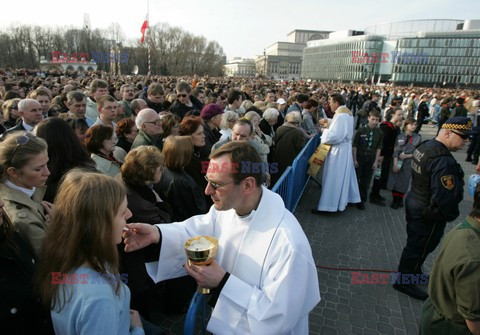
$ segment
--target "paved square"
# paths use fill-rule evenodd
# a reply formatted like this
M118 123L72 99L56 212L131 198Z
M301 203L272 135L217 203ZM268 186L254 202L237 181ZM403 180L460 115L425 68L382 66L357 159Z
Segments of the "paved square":
M313 255L317 265L334 268L389 270L396 271L402 250L406 242L406 225L404 208L394 210L389 207L392 199L390 192L382 189L381 193L387 200L384 208L366 202L366 211L360 211L354 206L349 206L344 212L327 215L319 215L311 214L310 210L316 206L320 196L321 187L311 180L295 213L311 244ZM319 269L318 273L322 300L310 314L310 334L383 334L404 335L417 334L421 312L421 302L411 298L394 290L390 283L386 284L352 284L351 270L335 270ZM155 319L174 334L183 334L183 316L177 315L169 316L157 315ZM447 225L446 232L463 220L470 211L473 203L465 187L464 199L460 205L460 216L453 222ZM467 145L464 149L453 154L464 170L466 178L475 171L475 165L465 162ZM424 139L434 138L437 126L424 125L421 134ZM434 259L439 248L427 258L424 271L429 273ZM321 171L316 178L321 180Z

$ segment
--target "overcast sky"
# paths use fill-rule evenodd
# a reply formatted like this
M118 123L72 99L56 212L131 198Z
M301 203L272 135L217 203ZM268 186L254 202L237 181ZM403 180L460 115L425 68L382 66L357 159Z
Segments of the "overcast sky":
M235 57L252 58L263 53L264 49L278 41L286 41L288 33L296 29L321 30L343 30L347 29L362 30L367 26L377 23L415 19L480 19L480 0L437 0L365 1L341 0L332 1L316 0L184 0L173 1L150 0L150 25L163 21L173 26L178 26L196 35L203 35L209 40L216 40L223 48L228 58ZM20 2L12 1L2 2L2 14L1 27L4 28L12 23L82 27L84 14L89 14L92 29L108 27L112 22L119 22L127 38L141 38L140 29L147 12L147 0L126 1L98 0L65 1L41 0L25 0Z

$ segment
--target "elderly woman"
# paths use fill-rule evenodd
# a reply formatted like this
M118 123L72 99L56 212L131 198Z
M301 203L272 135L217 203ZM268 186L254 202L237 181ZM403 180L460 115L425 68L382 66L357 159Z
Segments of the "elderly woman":
M98 124L88 129L85 140L85 145L88 152L91 153L91 157L95 163L97 170L112 177L113 177L120 173L120 163L114 158L113 153L115 149L116 138L112 127Z
M246 113L244 117L251 122L254 128L254 132L253 141L255 141L259 143L259 144L263 144L269 147L269 148L272 146L273 142L272 138L270 136L263 133L259 126L261 118L259 114L254 111L250 111ZM262 159L266 164L268 161L268 155L262 155Z
M221 141L231 137L232 131L233 126L238 119L239 117L237 113L233 111L227 111L223 114L222 115L220 125L220 132L222 135L219 141Z
M165 157L165 166L167 167L161 180L159 187L162 193L162 198L169 202L173 209L172 221L182 221L195 215L207 213L207 205L205 199L203 190L199 187L195 181L184 169L189 163L192 157L194 148L192 140L190 136L170 136L164 141L163 153Z
M15 126L20 117L18 109L18 104L20 100L19 98L16 98L5 101L2 106L3 112L3 116L4 120L1 124L7 129L11 128Z
M132 213L132 217L127 222L142 222L151 224L168 223L172 221L171 216L172 210L169 204L163 201L155 190L154 185L160 181L164 168L164 157L160 150L153 146L141 146L129 151L121 168L123 181L127 188L128 207ZM138 310L146 318L152 309L161 308L165 313L182 312L191 299L195 288L195 281L190 278L181 278L165 281L156 285L148 275L145 266L145 251L141 250L129 253L124 253L124 247L123 243L118 246L118 250L121 257L121 267L123 272L128 274L128 285L132 293L131 308Z
M128 206L132 213L131 222L160 223L167 222L171 222L171 209L169 205L163 201L152 186L159 183L164 169L163 163L164 157L160 150L153 146L140 146L130 151L125 158L125 162L121 168L121 176L127 187L127 192Z
M274 141L275 135L275 131L273 126L277 123L279 115L279 111L274 108L268 108L263 112L263 117L260 122L259 125L260 130L266 135L270 136Z
M295 158L301 151L305 144L305 138L301 129L300 126L302 119L300 112L295 111L287 114L286 116L285 123L277 129L275 138L276 140L276 148L272 164L277 162L278 166L278 171L276 174L272 174L272 185L274 185L281 176L288 166L290 166Z
M2 181L0 185L0 196L5 202L4 210L11 220L14 228L25 241L29 243L37 256L45 234L47 224L47 217L51 208L51 204L42 201L46 189L45 184L50 174L47 164L49 160L46 141L27 132L16 132L7 136L0 147L0 162L2 174Z
M118 140L116 147L113 153L116 160L123 163L127 154L130 150L134 140L138 134L138 129L135 124L134 120L127 118L120 120L117 124L117 126L115 130Z

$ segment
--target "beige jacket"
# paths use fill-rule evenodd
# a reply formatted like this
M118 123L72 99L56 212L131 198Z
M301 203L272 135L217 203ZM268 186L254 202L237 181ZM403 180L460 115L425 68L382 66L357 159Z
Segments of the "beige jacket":
M46 189L46 187L37 188L31 199L25 193L11 188L0 182L0 197L5 203L4 210L10 219L14 228L21 236L24 240L29 242L35 251L36 254L38 255L47 228L45 215L43 206L41 205Z

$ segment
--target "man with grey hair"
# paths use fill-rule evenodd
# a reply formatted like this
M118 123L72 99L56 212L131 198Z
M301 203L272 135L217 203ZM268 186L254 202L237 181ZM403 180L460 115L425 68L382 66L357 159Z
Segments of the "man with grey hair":
M32 131L37 124L43 120L42 109L40 103L36 100L27 98L20 101L18 105L19 114L22 120L16 126L9 129L3 135L16 131Z
M142 99L133 99L130 104L130 108L132 115L133 118L136 118L139 112L142 110L147 108L147 103Z
M242 118L235 122L235 124L233 127L231 136L223 141L219 141L212 146L211 152L222 146L222 145L231 141L246 141L252 145L256 149L260 156L264 155L268 155L269 151L268 145L259 143L259 142L253 140L254 136L254 128L253 123L246 119Z
M134 141L131 148L132 149L142 145L148 145L155 146L161 150L163 147L163 143L161 135L163 134L162 122L159 116L156 111L152 109L147 108L140 111L137 116L135 122L139 132Z
M96 122L90 118L86 116L86 96L82 92L76 91L72 91L67 94L67 100L66 105L68 109L68 116L79 118L84 118L87 123L88 127L90 127Z

